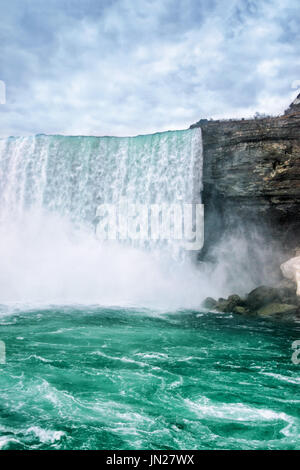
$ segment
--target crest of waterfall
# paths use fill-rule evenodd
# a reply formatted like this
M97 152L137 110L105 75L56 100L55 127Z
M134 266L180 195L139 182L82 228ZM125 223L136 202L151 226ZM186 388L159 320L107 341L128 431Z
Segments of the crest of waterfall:
M73 137L40 135L32 137L9 138L0 140L0 214L2 222L11 217L18 217L31 208L41 209L46 208L61 215L67 216L78 223L92 223L97 206L104 203L118 203L122 198L142 204L188 202L199 202L202 182L202 146L200 129L182 131L173 131L127 138L105 137Z
M127 138L105 137L76 137L40 135L27 137L13 137L0 140L0 228L3 251L9 252L10 246L22 272L22 264L34 254L31 266L34 270L34 262L39 263L39 271L50 269L51 275L55 276L57 269L64 271L69 261L73 266L77 258L76 271L81 266L84 271L94 270L85 260L90 257L97 258L92 239L95 233L95 219L98 207L102 204L118 204L123 200L135 204L164 204L201 203L202 175L202 146L201 129L173 131ZM71 251L67 241L72 231L71 237L77 244L76 252ZM106 259L102 248L102 254L99 258L99 263L111 264L111 259ZM137 263L136 255L126 258L126 264ZM119 253L120 247L114 246L114 251ZM74 238L73 230L74 226L78 232ZM38 289L39 281L32 288ZM153 250L150 244L148 252ZM58 262L64 259L64 265ZM56 259L56 264L50 261ZM25 272L31 272L29 267Z

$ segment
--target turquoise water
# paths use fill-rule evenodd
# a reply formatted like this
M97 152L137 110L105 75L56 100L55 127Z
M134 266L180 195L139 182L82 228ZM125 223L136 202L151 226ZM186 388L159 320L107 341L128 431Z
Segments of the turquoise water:
M234 291L226 285L227 267L223 249L218 261L215 276L194 263L198 253L182 253L181 240L133 241L106 243L95 238L98 204L140 203L145 204L165 204L200 203L202 184L202 141L200 129L126 138L40 136L0 139L0 352L4 341L6 348L6 364L0 364L0 449L300 449L299 367L292 363L292 342L300 338L300 325L268 322L194 310L206 296L220 297ZM236 277L246 292L250 290L243 270ZM113 305L149 306L149 309L112 308ZM240 240L239 265L243 244ZM235 260L229 243L230 259Z
M35 310L11 308L1 306L0 339L6 343L6 364L0 365L0 444L2 449L300 449L300 414L299 403L300 367L291 363L292 342L300 338L300 325L242 318L228 314L205 313L191 310L171 313L143 310L91 307L52 307Z

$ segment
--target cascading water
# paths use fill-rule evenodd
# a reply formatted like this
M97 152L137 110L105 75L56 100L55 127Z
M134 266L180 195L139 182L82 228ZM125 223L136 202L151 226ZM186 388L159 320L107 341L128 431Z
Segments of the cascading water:
M291 360L291 344L299 338L299 326L276 325L233 314L202 311L200 305L204 296L221 294L220 287L225 277L221 265L213 279L198 269L191 256L181 256L176 240L132 244L111 240L101 241L95 234L97 207L103 203L118 204L120 200L143 204L200 203L202 161L201 131L193 130L158 134L133 138L112 138L41 136L0 140L0 449L185 449L299 449L300 415L295 403L299 381L297 369Z
M62 216L67 216L78 223L91 223L95 215L97 206L102 203L118 203L122 197L133 202L145 203L174 203L180 200L191 202L195 199L199 200L201 188L202 153L201 130L175 131L128 138L102 137L72 137L39 135L34 137L12 138L0 141L0 163L1 167L0 188L1 220L22 215L28 208L47 209Z
M0 140L0 218L2 267L1 275L0 301L7 301L85 302L116 303L157 303L167 304L171 300L179 305L186 305L187 299L194 304L200 301L198 295L189 296L192 287L191 277L197 282L196 269L189 256L178 258L178 242L171 240L147 245L148 250L142 250L146 245L141 243L137 249L117 243L99 243L94 234L97 209L101 204L118 204L123 200L137 205L199 203L202 183L202 142L200 129L182 131L173 131L131 138L45 136L12 138Z

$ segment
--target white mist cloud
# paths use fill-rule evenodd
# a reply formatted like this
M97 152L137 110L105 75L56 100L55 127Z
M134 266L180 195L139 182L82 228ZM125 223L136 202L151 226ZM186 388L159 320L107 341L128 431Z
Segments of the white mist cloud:
M8 5L6 1L0 0L1 18L0 54L1 58L0 79L5 81L7 88L7 104L0 107L1 135L49 133L108 135L132 135L170 129L184 128L201 118L233 117L252 116L256 111L279 114L287 107L295 95L292 83L300 78L298 49L300 12L297 0L233 0L229 3L222 0L180 0L176 2L169 0L50 0L47 4L42 0L11 0Z

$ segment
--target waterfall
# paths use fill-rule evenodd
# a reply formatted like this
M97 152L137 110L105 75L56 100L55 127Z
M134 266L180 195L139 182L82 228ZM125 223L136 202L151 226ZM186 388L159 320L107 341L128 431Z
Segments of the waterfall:
M1 277L0 300L23 300L31 297L45 299L49 293L49 300L71 301L72 293L79 294L78 301L90 295L90 300L98 300L98 295L111 291L108 279L114 279L124 293L128 287L128 280L132 275L133 283L148 282L147 291L151 290L155 276L161 277L157 270L157 257L168 266L168 275L176 269L163 260L168 254L153 250L152 257L128 247L125 251L121 244L104 245L95 240L94 231L97 209L102 204L118 204L121 200L147 205L156 204L201 203L202 175L202 150L201 129L173 131L127 138L99 137L36 136L0 139L0 224L2 268ZM90 284L84 287L80 284L88 278ZM125 298L136 300L136 295L131 296L129 287L129 295ZM161 289L167 280L160 279Z
M118 203L123 196L129 201L143 203L174 203L178 201L194 202L200 200L202 163L202 154L201 131L197 130L173 131L129 138L103 137L73 137L40 135L33 137L10 138L0 141L0 214L1 220L22 215L28 208L46 208L61 215L71 217L73 221L91 224L94 218L97 206L103 203Z

